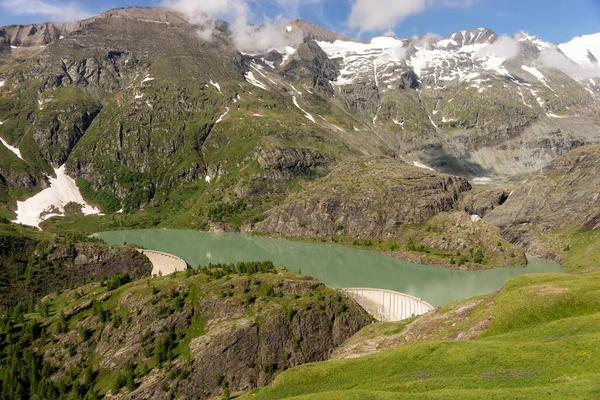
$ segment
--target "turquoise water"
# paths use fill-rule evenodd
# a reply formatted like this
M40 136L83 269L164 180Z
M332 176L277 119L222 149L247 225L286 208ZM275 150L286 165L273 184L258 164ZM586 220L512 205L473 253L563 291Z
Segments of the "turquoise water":
M102 232L96 235L110 244L136 244L145 248L169 253L179 256L192 266L243 261L271 260L278 266L315 277L331 287L367 287L387 289L409 294L423 299L434 305L440 305L451 301L489 293L501 287L508 279L522 274L552 272L565 273L559 264L539 259L532 259L526 268L500 268L478 271L458 271L435 267L415 264L370 251L354 249L336 245L309 243L234 234L219 234L191 231L167 230L136 230L128 231Z

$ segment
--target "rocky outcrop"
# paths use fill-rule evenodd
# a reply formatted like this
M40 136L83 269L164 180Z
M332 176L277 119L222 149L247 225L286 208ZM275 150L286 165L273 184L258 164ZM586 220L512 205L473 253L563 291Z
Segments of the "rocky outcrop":
M333 94L333 90L329 82L336 79L339 74L340 68L338 64L335 60L330 60L327 55L319 46L315 41L312 40L300 45L297 51L283 69L282 75L289 78L298 79L307 78L311 80L312 86L326 93Z
M284 172L290 172L294 174L300 174L307 173L311 168L320 167L324 167L328 165L333 161L326 155L315 149L303 148L270 147L265 149L259 148L257 152L257 160L261 167L266 170L272 170Z
M452 209L459 194L470 189L468 182L462 178L425 171L393 159L379 158L363 159L339 166L328 176L312 185L305 193L289 198L284 205L271 211L265 220L256 224L254 230L260 232L273 232L287 236L322 236L340 233L360 237L383 237L393 233L404 224L421 224L440 212Z
M426 230L420 237L416 236L419 244L444 252L451 255L450 268L472 269L502 267L518 267L527 265L528 261L524 251L519 247L502 238L500 229L496 227L475 215L470 215L465 212L452 212L448 213L440 213L428 221Z
M45 113L41 115L34 121L32 130L34 139L38 146L44 159L48 162L59 166L64 164L73 149L87 130L94 119L101 109L101 105L96 103L91 102L85 105L79 104L64 104L61 108L50 114Z
M456 205L456 209L464 211L471 215L477 215L482 218L488 213L504 203L508 198L510 193L502 189L486 190L474 190L476 189L463 193Z
M41 240L13 234L9 235L0 233L0 271L4 283L0 289L0 309L29 299L38 300L48 294L74 286L107 278L119 273L126 273L134 280L151 274L152 266L147 258L139 253L134 248L109 246L99 243L78 243L62 238L57 238L50 240ZM21 277L26 277L22 283Z
M25 162L19 158L4 146L0 143L0 180L5 183L8 187L18 189L29 189L38 187L43 188L47 187L47 183L40 171L37 171Z
M551 163L538 174L526 180L517 188L503 205L487 214L485 220L504 229L504 235L514 243L522 244L530 253L557 260L561 258L560 250L546 243L541 232L552 232L560 229L590 231L600 228L600 167L600 145L582 147L573 151Z

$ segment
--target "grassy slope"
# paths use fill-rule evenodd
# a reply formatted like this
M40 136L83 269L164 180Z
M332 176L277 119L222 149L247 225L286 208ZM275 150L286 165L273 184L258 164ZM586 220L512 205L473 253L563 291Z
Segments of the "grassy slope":
M244 396L256 399L326 399L453 398L597 398L600 394L599 375L600 361L596 356L600 348L600 272L578 276L546 274L521 276L508 282L500 294L492 300L492 307L474 318L490 318L489 327L474 341L427 341L404 345L381 353L355 359L313 364L292 369L279 376L271 387ZM460 302L453 306L460 307Z

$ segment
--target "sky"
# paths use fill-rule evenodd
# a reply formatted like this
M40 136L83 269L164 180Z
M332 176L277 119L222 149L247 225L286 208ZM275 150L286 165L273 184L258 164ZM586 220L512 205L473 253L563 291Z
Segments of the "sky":
M0 25L21 24L49 21L60 21L81 19L115 7L163 5L167 3L188 9L198 7L212 15L227 20L243 18L244 22L258 24L266 21L275 22L298 18L307 20L331 30L356 38L367 39L378 34L392 32L402 38L431 33L443 36L462 30L483 27L489 28L500 34L511 35L521 30L555 43L565 42L576 36L600 32L600 0L0 0Z

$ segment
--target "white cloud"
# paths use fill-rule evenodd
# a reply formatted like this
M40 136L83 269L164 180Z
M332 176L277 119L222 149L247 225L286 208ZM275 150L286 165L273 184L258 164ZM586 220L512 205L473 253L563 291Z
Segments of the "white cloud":
M600 67L597 66L593 67L584 67L577 64L562 53L556 49L549 49L542 52L538 58L538 62L547 67L554 68L575 79L580 79L594 77L600 77Z
M74 21L84 19L92 15L84 6L74 1L68 2L49 0L0 0L0 9L12 15L39 15L52 21L65 22Z
M349 27L356 28L368 32L392 28L409 16L419 14L429 9L450 8L463 7L470 6L474 0L356 0L352 3L352 7L348 21Z
M511 59L517 57L520 53L520 47L518 41L514 39L504 35L499 38L495 41L491 45L486 47L479 51L478 55L483 56L490 56L497 57L505 59Z
M183 13L189 21L199 27L199 35L205 40L211 40L215 29L215 19L222 19L229 22L233 40L238 50L246 52L263 52L274 48L280 49L286 46L290 41L300 43L302 39L302 32L294 32L291 36L280 30L270 21L265 18L265 22L261 25L252 25L248 22L252 16L249 0L164 0L163 5L170 7ZM282 0L270 0L267 2L275 4ZM299 6L301 0L292 2ZM304 0L304 2L309 1L313 3L318 0Z

